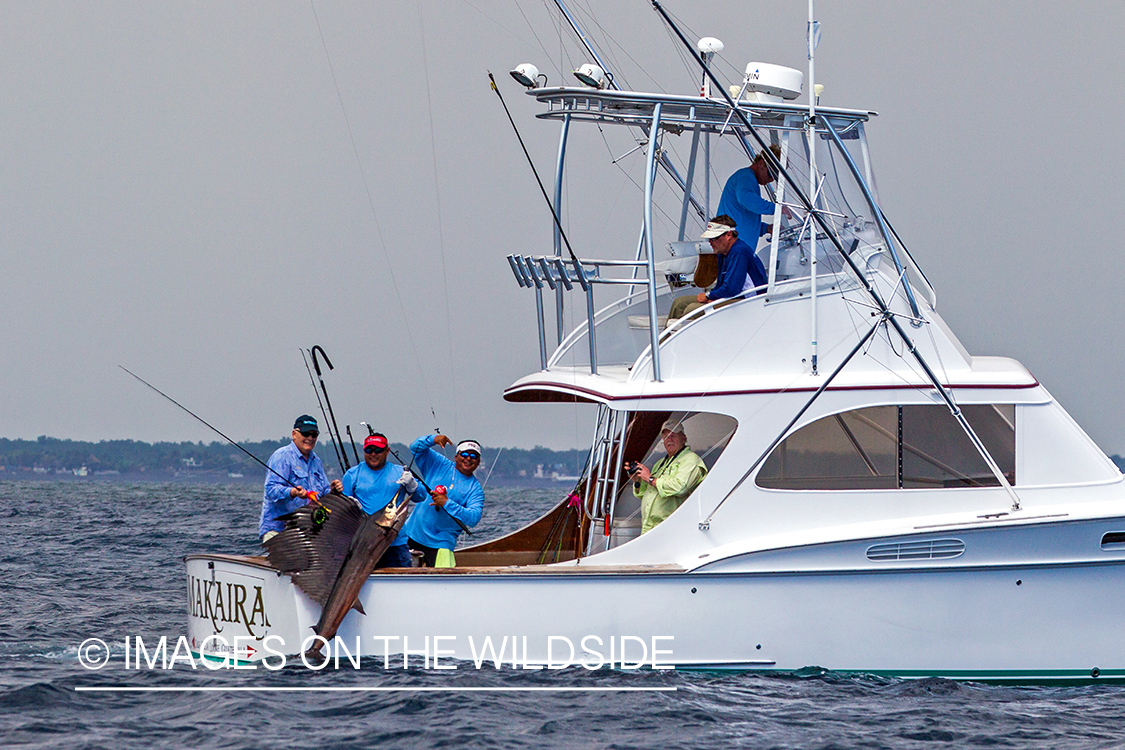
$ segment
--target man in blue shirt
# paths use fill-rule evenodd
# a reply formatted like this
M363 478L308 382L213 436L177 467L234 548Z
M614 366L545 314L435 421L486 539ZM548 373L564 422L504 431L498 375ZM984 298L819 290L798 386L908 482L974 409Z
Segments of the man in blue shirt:
M408 497L415 503L426 498L411 472L396 464L388 464L389 445L386 436L376 432L364 440L364 462L348 470L341 480L333 480L331 486L333 491L359 500L362 509L369 515L382 512L396 497L400 488L404 488ZM411 567L411 556L407 544L407 536L404 529L377 563L375 568Z
M766 285L767 279L764 266L748 244L740 239L734 220L728 215L718 215L709 223L701 238L708 239L713 250L719 257L719 269L716 284L710 291L701 292L697 295L686 295L678 297L674 300L669 313L669 320L680 318L712 301L734 297L752 289Z
M329 490L329 484L322 461L313 452L319 433L316 420L308 415L302 415L295 421L291 437L293 442L274 451L268 462L269 470L265 479L259 529L260 538L263 543L283 529L284 523L279 518L300 508L310 500Z
M756 251L759 237L770 232L773 226L763 222L762 217L767 215L772 216L776 210L776 205L762 197L760 187L776 180L776 173L770 165L762 150L749 166L736 171L728 179L724 186L717 209L717 214L730 216L738 228L745 242L750 246L752 251ZM780 161L781 148L775 144L769 148Z
M455 459L451 461L433 446L450 446L453 442L444 434L422 436L410 445L416 466L431 489L432 503L419 503L410 516L405 527L410 548L422 551L424 564L430 568L436 565L438 550L453 550L462 529L457 520L469 527L475 526L482 516L484 496L480 483L473 475L480 464L481 450L479 443L469 440L457 444Z

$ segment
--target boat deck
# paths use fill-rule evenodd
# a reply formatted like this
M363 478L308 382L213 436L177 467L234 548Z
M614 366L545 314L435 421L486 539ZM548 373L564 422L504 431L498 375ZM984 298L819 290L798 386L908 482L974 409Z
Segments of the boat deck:
M433 575L583 575L653 574L681 574L686 572L682 566L672 564L634 565L554 565L463 566L450 568L387 568L374 570L372 576ZM185 560L203 560L247 565L280 574L264 556L221 554L195 554L186 556Z

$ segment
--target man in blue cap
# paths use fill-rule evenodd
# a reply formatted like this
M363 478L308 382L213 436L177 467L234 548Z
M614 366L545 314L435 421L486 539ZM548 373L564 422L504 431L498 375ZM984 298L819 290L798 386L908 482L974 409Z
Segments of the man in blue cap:
M330 486L322 462L313 452L319 433L317 422L312 416L302 415L295 421L291 437L293 442L274 451L268 462L269 470L265 480L259 532L262 544L284 528L284 524L279 518L300 508L310 500L329 491Z

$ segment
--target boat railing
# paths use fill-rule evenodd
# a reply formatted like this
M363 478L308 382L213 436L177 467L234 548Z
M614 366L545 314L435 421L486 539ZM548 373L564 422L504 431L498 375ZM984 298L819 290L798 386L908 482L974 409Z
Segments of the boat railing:
M631 365L647 347L653 331L658 331L659 321L650 316L649 291L655 288L657 304L662 304L669 291L667 283L651 284L647 272L648 262L643 260L585 259L512 254L508 256L509 264L519 286L535 290L536 315L539 338L541 367L545 370L560 364L568 356L575 356L575 366L588 365L592 374L597 374L599 365ZM586 319L561 339L555 352L548 358L546 343L546 323L542 296L544 288L554 291L582 291L585 297ZM594 307L594 285L615 285L632 287L623 298L599 310ZM631 327L628 318L645 312L645 325L643 329ZM613 270L631 270L631 277L611 276ZM580 354L583 338L586 342L585 354Z

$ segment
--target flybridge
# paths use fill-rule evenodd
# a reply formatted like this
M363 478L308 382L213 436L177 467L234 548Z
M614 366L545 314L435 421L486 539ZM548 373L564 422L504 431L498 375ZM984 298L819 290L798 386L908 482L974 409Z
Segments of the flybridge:
M712 194L711 175L748 164L768 145L777 149L779 181L765 187L765 198L777 206L774 215L762 218L776 229L759 251L769 283L742 296L763 295L766 304L796 297L813 300L811 331L806 342L814 375L818 369L816 298L854 288L857 272L870 276L882 263L909 305L903 314L915 322L937 305L934 289L881 215L865 125L876 113L870 110L818 107L813 119L808 106L788 102L800 87L800 72L765 63L750 63L741 86L732 86L732 98L640 92L598 87L536 87L543 77L519 79L546 109L536 117L561 123L552 210L562 217L568 139L571 124L583 122L632 129L639 149L645 150L644 173L633 178L644 191L640 236L633 258L579 258L563 252L562 227L555 226L553 253L507 257L518 284L535 292L541 369L570 365L585 368L595 375L609 367L627 367L634 377L645 371L655 381L663 380L661 349L669 339L730 303L730 299L708 305L699 317L669 323L665 316L677 287L692 281L699 258L711 250L696 241L698 228L717 212L718 193ZM585 321L570 331L564 330L563 302L569 291L584 295ZM654 181L661 170L679 190L673 206L655 207ZM746 163L716 167L714 144L724 141L733 144ZM597 310L593 290L617 284L626 287L619 300ZM546 292L555 296L556 349L549 353ZM656 210L678 222L673 230L652 224Z

